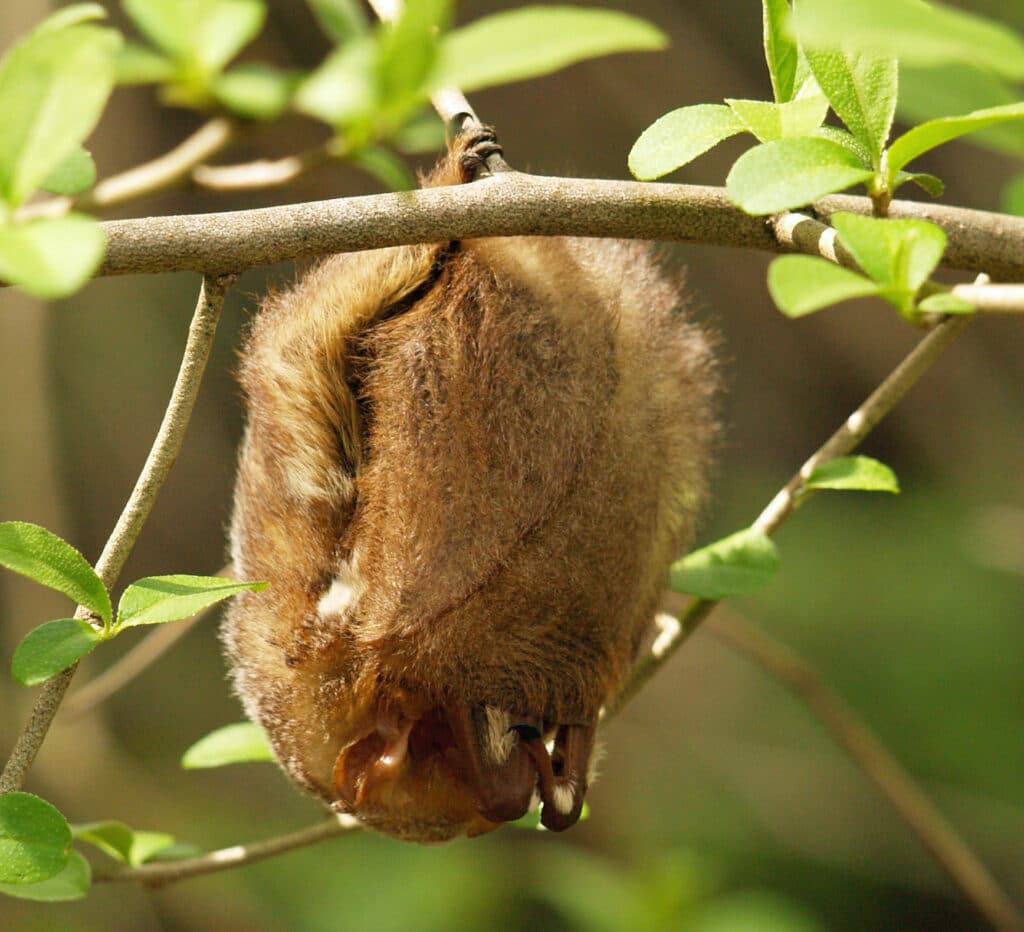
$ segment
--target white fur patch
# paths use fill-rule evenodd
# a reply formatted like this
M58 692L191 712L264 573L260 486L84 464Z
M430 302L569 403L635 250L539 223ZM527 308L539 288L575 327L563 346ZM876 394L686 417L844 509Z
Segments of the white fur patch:
M508 760L515 743L515 735L509 730L512 723L510 713L495 707L485 706L486 727L483 739L483 744L486 755L494 763L503 764Z
M557 811L563 815L568 815L573 809L575 802L575 788L571 782L564 783L556 783L553 789L552 801Z
M345 561L340 568L331 585L318 602L318 613L323 618L343 615L355 605L362 593L362 586L349 564Z
M655 617L655 623L658 629L658 634L651 648L651 652L655 658L660 659L676 641L681 633L681 625L678 619L667 613L658 613Z

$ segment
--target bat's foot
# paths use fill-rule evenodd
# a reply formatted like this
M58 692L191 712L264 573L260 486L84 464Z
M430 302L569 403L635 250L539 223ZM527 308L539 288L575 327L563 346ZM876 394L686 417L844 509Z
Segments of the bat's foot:
M502 158L503 152L493 128L486 126L479 126L466 131L455 140L453 153L457 158L463 182L470 182L492 174L496 171L508 170Z

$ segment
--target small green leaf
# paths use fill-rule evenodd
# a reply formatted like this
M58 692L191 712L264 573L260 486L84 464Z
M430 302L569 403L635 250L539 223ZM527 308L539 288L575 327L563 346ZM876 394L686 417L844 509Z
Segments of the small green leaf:
M268 120L278 117L288 108L297 80L293 75L268 65L257 63L239 65L217 78L213 84L212 91L219 103L237 115L251 119Z
M667 37L656 27L636 17L617 11L560 6L538 7L521 8L493 14L451 32L442 39L438 66L434 74L433 86L452 85L468 91L547 74L579 61L619 52L659 50L667 46Z
M51 193L61 195L74 195L86 190L95 183L97 172L95 163L90 153L80 145L54 169L41 185L43 189Z
M410 120L396 135L394 139L395 146L402 152L408 154L417 154L437 151L444 148L446 138L444 125L432 110L424 112Z
M800 317L846 300L879 293L879 286L869 278L818 257L793 255L781 257L773 261L768 271L768 288L772 298L780 310L789 317Z
M800 0L792 20L792 27L804 48L841 46L845 49L895 56L905 63L932 65L952 63L978 64L1014 80L1024 80L1024 39L1010 29L981 17L935 3L924 3L918 0Z
M806 479L804 483L804 488L888 492L898 494L900 490L897 477L890 467L872 458L858 455L832 459L816 467Z
M404 113L424 100L427 93L427 79L438 58L438 33L447 28L451 14L452 0L421 0L414 4L405 4L397 21L383 26L380 32L379 55L377 61L376 78L382 109L396 113Z
M893 174L923 153L957 137L979 130L997 123L1024 118L1024 102L976 111L962 116L938 118L917 126L898 137L889 148L889 171Z
M115 62L116 83L123 85L158 83L170 81L176 76L178 69L173 60L149 48L133 42L126 42L120 50Z
M869 150L859 140L846 130L831 125L821 125L811 134L829 140L836 143L849 151L866 167L872 163L872 156Z
M374 114L378 102L374 79L374 69L376 65L377 44L368 36L353 41L332 53L323 62L300 86L295 97L295 105L299 110L336 128L344 127L348 123Z
M91 869L87 861L79 852L72 850L68 852L67 861L63 869L53 876L39 882L27 884L10 884L0 883L0 893L21 899L45 902L58 902L80 899L87 895L91 885Z
M368 30L368 23L359 0L308 0L309 5L323 31L335 45L341 45L360 35L364 35Z
M944 182L936 176L928 173L910 173L898 171L891 187L893 192L906 183L913 183L933 197L940 197L945 191Z
M155 859L161 857L176 844L174 836L166 833L137 830L133 832L132 844L128 856L128 861L131 866L136 867Z
M388 149L378 146L367 146L350 155L351 162L374 176L388 189L399 191L415 188L415 178L402 160Z
M71 825L72 832L75 839L92 845L102 851L108 856L123 863L128 863L134 834L131 828L122 822L109 820L81 824Z
M843 244L870 277L884 286L915 294L940 261L946 245L946 235L940 227L926 221L903 219L875 218L840 212L833 215L832 222Z
M0 522L0 565L26 576L42 584L65 594L77 604L81 604L109 623L112 613L109 596L102 582L82 554L55 534L39 526L23 522Z
M211 768L237 763L271 761L275 759L265 734L259 726L249 722L244 722L221 727L202 738L185 751L181 760L181 766L186 769L196 769Z
M22 792L10 792L0 796L0 883L15 884L32 884L55 876L66 866L72 838L71 830L61 813L49 803L34 795Z
M210 72L218 72L261 32L267 13L267 7L263 0L214 0L203 5L209 9L198 21L193 23L190 37L196 58Z
M947 292L942 292L931 295L917 304L917 310L933 313L954 314L970 314L976 311L974 305L957 295Z
M750 214L768 214L805 205L825 195L839 191L872 178L874 173L845 147L824 138L781 139L758 146L743 154L733 166L727 178L726 187L731 200Z
M792 100L798 89L796 80L799 57L798 46L789 33L787 25L791 10L788 0L763 0L763 41L766 61L770 74L775 100L780 103Z
M3 131L0 135L0 197L13 205L20 204L83 142L99 119L113 86L115 57L121 39L114 30L87 25L66 28L33 33L10 50L0 64L0 110L3 114Z
M1013 177L1004 185L1001 195L1001 208L1003 212L1013 215L1024 216L1024 172Z
M197 857L203 854L203 849L191 843L183 842L175 842L165 847L161 847L148 853L148 857L140 863L171 861Z
M712 600L752 593L767 584L778 569L778 556L776 547L767 535L752 528L747 528L691 553L674 564L670 570L670 585L673 590Z
M35 296L46 299L57 299L75 292L91 278L102 261L106 246L106 236L98 221L84 214L70 213L60 217L46 218L0 227L0 277Z
M726 99L726 103L746 128L762 142L810 135L822 124L829 106L828 100L820 93L779 104L763 101Z
M69 618L47 622L33 629L22 639L14 653L11 666L12 676L21 684L31 686L43 682L65 669L93 650L103 639L103 634L84 620Z
M181 575L142 578L126 588L119 602L116 629L169 622L186 618L207 607L243 591L258 591L268 587L266 582L243 582L228 578Z
M34 33L38 34L48 31L55 31L88 22L102 20L108 16L107 11L98 3L80 3L67 6L51 14L34 29Z
M847 54L839 50L807 50L807 59L815 78L837 114L855 137L871 152L874 164L878 162L891 128L897 101L898 68L896 59L863 53Z
M647 128L636 141L629 155L628 164L633 175L640 180L656 179L690 162L723 140L746 130L744 125L728 106L708 104L684 107L665 114Z

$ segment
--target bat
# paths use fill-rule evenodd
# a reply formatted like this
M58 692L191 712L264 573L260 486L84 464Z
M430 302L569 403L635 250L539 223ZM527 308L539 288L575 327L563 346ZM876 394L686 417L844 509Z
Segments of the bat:
M622 689L651 623L669 564L688 544L707 491L708 470L718 432L714 401L720 387L711 336L691 318L682 286L660 270L642 243L580 238L515 237L468 240L381 249L327 258L289 290L268 297L251 325L238 366L248 419L240 451L231 533L232 563L241 578L270 580L269 589L240 594L227 613L221 636L247 714L264 728L281 765L296 783L331 807L393 837L424 842L478 835L521 816L539 799L543 826L562 831L577 822L589 784L599 711ZM458 136L424 185L470 184L499 149L492 130L481 127Z

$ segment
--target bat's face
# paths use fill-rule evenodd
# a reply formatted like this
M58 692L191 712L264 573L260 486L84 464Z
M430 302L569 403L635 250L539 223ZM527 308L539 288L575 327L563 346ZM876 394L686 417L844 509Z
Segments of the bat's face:
M570 727L553 731L554 752L552 757L536 724L480 706L475 708L459 703L433 707L405 692L382 704L354 730L337 756L331 777L336 807L352 814L370 827L404 839L428 842L482 834L525 814L534 800L541 804L543 825L560 831L577 822L586 790L586 770L592 748L593 728Z

